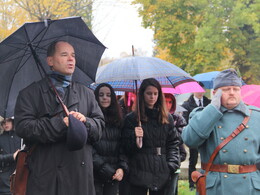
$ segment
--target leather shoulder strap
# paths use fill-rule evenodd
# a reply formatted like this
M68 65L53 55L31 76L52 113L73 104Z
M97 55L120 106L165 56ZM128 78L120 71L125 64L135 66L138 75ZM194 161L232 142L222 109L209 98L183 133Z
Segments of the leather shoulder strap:
M245 129L247 123L248 123L252 110L250 110L250 112L249 116L246 116L242 122L231 134L216 147L209 160L207 164L207 166L205 170L205 174L206 176L208 172L217 154L221 149L222 148L227 144L239 134Z

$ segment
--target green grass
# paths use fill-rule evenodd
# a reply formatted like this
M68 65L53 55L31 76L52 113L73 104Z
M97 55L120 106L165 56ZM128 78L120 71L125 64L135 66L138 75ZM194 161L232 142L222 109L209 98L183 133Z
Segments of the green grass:
M179 180L178 183L178 195L196 195L196 190L192 191L189 190L189 184L188 180Z

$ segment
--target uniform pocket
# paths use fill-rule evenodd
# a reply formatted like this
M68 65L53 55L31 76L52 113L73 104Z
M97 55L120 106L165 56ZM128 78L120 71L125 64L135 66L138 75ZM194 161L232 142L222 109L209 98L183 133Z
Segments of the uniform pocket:
M256 177L252 177L251 179L253 186L256 190L260 190L260 178Z
M206 177L206 188L209 189L207 188L212 188L215 184L216 183L217 175L212 173L212 174L209 173Z

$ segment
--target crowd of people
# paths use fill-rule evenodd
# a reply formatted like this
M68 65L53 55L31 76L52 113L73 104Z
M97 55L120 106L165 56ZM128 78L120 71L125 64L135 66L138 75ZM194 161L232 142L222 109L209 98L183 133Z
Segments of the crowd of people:
M196 186L190 175L195 171L199 152L201 157L202 171L207 176L205 190L209 194L260 194L260 173L255 166L260 160L259 150L260 146L260 134L256 131L260 123L260 109L243 104L240 93L241 80L234 69L223 70L215 79L212 102L202 93L194 93L182 105L186 110L182 115L176 112L177 103L174 94L164 93L160 84L155 78L149 78L142 81L137 94L127 93L118 100L113 88L107 83L99 84L94 91L83 85L71 80L76 64L74 47L66 41L58 41L50 45L47 52L47 61L51 71L46 77L20 91L15 108L14 119L3 119L1 123L0 148L0 195L6 195L10 194L9 178L15 169L15 160L23 142L28 147L34 147L33 151L27 160L29 172L26 195L136 195L178 195L178 178L181 164L186 158L187 154L184 144L188 146L190 151L189 168L189 188L193 191ZM229 142L218 153L213 163L208 163L211 155L217 146L230 135L242 121L244 117L251 117L245 130ZM71 117L83 123L85 127L86 142L76 137L71 141L67 130L73 131ZM68 146L68 139L73 144L83 143L75 150L71 150ZM57 99L57 95L64 102L66 113Z

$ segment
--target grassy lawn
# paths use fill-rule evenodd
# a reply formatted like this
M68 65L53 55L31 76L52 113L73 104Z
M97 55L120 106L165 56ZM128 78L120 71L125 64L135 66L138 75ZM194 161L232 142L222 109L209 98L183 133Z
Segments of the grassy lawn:
M189 184L188 180L179 180L178 183L178 195L196 195L196 190L192 191L189 190Z

